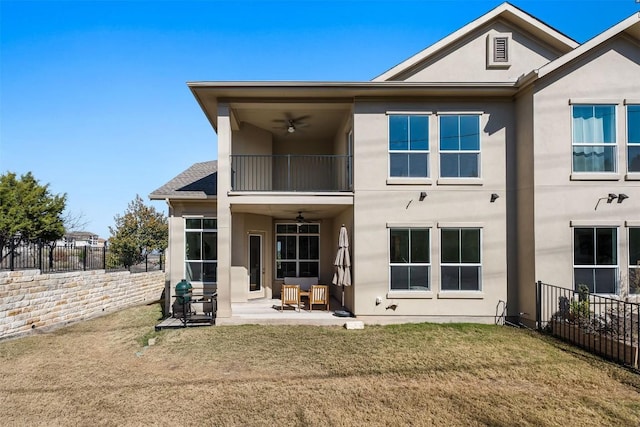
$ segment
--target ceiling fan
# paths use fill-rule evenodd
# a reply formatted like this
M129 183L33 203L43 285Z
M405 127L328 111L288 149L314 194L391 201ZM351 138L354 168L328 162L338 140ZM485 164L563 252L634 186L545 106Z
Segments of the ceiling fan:
M302 214L302 211L300 211L299 210L298 215L295 219L297 224L300 225L310 223L310 221L306 220Z
M309 125L303 121L311 117L308 115L301 116L299 117L295 117L288 113L287 112L284 119L274 119L273 122L281 124L273 129L281 129L286 130L287 133L293 133L300 129L308 126Z

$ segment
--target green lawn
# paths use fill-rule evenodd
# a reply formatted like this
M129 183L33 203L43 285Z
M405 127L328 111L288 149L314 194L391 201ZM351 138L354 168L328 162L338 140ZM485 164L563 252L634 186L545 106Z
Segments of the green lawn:
M461 324L441 325L425 324L367 327L363 330L347 330L337 327L293 326L236 326L182 329L155 333L153 327L160 315L158 305L134 308L48 333L0 342L0 405L3 425L318 425L353 426L422 425L451 426L640 426L640 375L598 359L546 336L507 327ZM144 346L150 337L156 337L156 345Z

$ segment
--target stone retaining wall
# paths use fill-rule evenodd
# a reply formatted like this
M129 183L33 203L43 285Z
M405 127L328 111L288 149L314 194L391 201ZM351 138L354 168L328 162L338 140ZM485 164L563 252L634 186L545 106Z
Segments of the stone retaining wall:
M159 300L165 287L165 273L161 271L132 274L128 272L106 272L102 270L69 272L63 273L41 274L40 270L26 270L22 271L0 271L0 339L6 337L25 333L32 330L65 324L90 318L127 307Z

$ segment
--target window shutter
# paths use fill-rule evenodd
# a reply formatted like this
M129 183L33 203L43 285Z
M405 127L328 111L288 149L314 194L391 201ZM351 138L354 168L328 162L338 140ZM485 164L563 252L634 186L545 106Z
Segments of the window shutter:
M494 62L508 62L508 37L495 37L494 40L494 50L493 48L494 56Z

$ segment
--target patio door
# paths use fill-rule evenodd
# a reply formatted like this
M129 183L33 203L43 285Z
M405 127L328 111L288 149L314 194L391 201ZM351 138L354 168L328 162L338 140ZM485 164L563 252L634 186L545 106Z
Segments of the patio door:
M249 234L248 238L249 238L248 246L249 250L248 258L249 274L249 292L251 297L263 296L263 283L264 275L263 252L263 236L259 234Z

